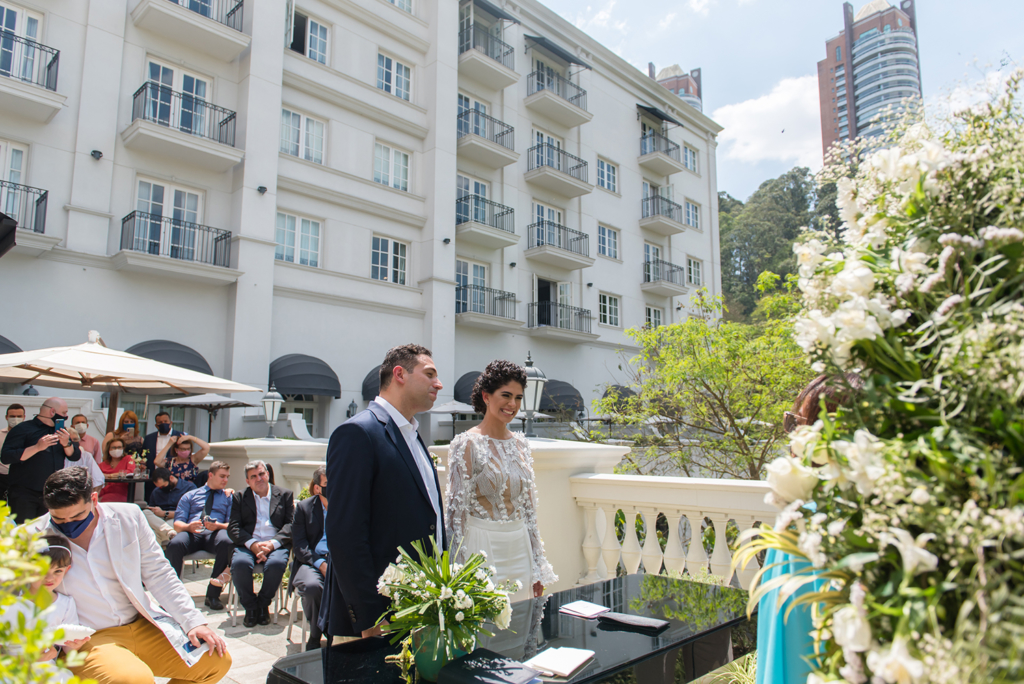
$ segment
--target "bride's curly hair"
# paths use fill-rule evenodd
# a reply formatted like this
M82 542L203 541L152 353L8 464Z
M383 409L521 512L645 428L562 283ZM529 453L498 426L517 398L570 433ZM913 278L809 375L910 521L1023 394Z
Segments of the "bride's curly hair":
M483 393L493 393L506 384L513 381L518 382L525 390L526 382L526 373L524 368L513 362L505 360L495 360L488 364L484 371L477 377L471 395L471 401L477 413L486 414L486 405L483 399Z

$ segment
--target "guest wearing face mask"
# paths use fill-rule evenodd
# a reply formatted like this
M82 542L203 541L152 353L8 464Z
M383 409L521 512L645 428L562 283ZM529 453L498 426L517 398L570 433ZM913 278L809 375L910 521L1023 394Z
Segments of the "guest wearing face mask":
M184 433L172 428L172 419L169 413L161 410L154 418L156 430L146 435L143 444L143 448L146 452L147 468L152 474L154 468L165 464L156 464L156 456L165 451L176 438L187 433ZM145 496L147 501L154 488L153 482L146 482L145 487Z
M7 408L6 415L6 422L0 431L0 448L1 450L5 439L11 428L12 428L24 421L25 415L25 410L23 406L19 404L12 404ZM7 501L8 477L9 466L0 463L0 500Z
M179 435L169 441L162 451L158 452L154 460L155 468L166 468L179 479L194 483L200 471L199 464L203 461L210 451L209 444L196 436L186 435ZM194 445L198 450L193 451Z
M118 427L112 432L106 434L102 442L101 454L105 452L110 441L115 438L119 439L122 443L126 451L136 448L142 450L143 438L138 432L138 419L136 414L132 411L128 410L123 412L119 421Z
M70 440L78 444L81 451L81 459L76 463L66 459L64 467L71 467L77 465L85 467L89 470L91 476L97 492L99 492L105 484L105 476L98 464L95 457L99 456L99 452L93 452L84 446L85 441L81 436L79 430L73 429L69 431ZM98 449L99 447L99 441L94 438L92 439Z
M130 457L125 455L124 442L118 438L113 438L108 442L104 452L103 459L99 466L106 477L119 473L133 473L136 465ZM127 503L128 493L128 483L110 482L104 486L100 493L99 500L106 503L120 502Z
M167 544L176 534L173 524L176 508L182 496L186 493L196 488L194 484L184 480L180 480L173 475L165 468L155 468L151 474L151 480L154 485L154 489L148 500L148 506L142 506L148 523L162 546Z
M77 444L71 441L68 430L64 426L68 413L66 401L57 397L51 397L44 401L36 417L30 421L21 422L9 430L0 452L0 463L10 466L9 477L8 499L12 513L19 522L25 522L45 514L46 508L43 502L43 486L48 476L64 468L65 459L75 462L81 459L81 452Z
M71 421L73 429L80 437L79 444L83 451L87 451L95 458L99 458L102 452L100 442L98 439L87 433L89 426L88 418L82 413L74 415Z

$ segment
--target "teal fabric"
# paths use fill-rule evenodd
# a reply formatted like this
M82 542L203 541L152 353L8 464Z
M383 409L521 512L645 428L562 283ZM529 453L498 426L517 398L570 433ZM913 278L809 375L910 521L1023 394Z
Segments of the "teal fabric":
M814 653L814 642L810 634L813 629L810 605L796 606L786 620L784 614L795 597L820 590L824 582L819 580L803 585L784 604L779 605L779 588L774 589L761 598L758 605L757 662L757 684L803 684L811 670L806 658ZM768 549L764 566L769 568L762 577L762 582L767 582L784 574L791 574L809 566L807 561L775 549Z

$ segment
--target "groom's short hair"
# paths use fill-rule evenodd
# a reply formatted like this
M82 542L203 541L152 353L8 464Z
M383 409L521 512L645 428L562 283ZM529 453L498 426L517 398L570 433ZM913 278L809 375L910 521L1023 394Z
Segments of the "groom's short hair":
M394 369L399 366L411 373L419 362L419 356L423 355L433 358L430 350L421 345L415 344L405 344L389 349L379 370L380 390L386 389L391 383Z

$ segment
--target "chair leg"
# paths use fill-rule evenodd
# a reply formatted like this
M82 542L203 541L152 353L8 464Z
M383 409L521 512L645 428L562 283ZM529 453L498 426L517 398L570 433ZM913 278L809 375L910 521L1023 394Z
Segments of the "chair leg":
M282 583L275 594L274 605L274 611L273 622L275 625L279 624L279 615L282 603L282 599L283 583ZM286 600L285 603L286 606Z
M301 624L302 632L302 643L305 645L307 642L307 630L308 624L307 617L304 610L303 612L302 625Z
M286 640L291 642L291 636L293 627L295 620L296 606L298 599L298 592L293 592L293 598L289 612L289 616L286 634Z
M229 584L228 609L231 620L231 627L237 627L237 616L235 604L235 591L233 581Z

